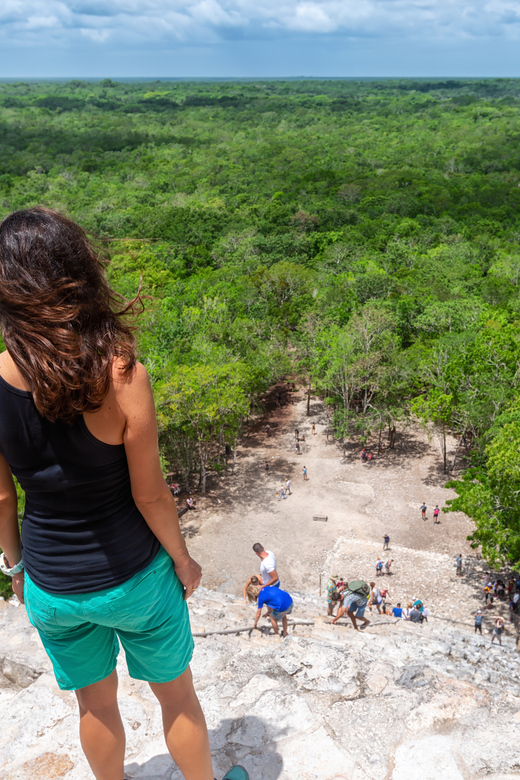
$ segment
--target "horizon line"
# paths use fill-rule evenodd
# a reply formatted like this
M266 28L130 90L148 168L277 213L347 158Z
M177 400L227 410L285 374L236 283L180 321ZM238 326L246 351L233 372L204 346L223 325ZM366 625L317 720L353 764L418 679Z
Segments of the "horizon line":
M258 81L281 81L288 80L292 81L305 80L319 81L338 80L364 80L368 81L385 80L413 80L417 81L432 80L442 81L450 79L455 79L460 81L479 80L520 80L520 76L495 76L491 75L483 76L460 76L456 75L434 76L413 76L409 75L375 76L291 76L167 76L117 76L113 75L93 76L65 75L57 76L0 76L0 83L5 82L29 80L34 81L78 80L87 81L101 81L106 79L130 81Z

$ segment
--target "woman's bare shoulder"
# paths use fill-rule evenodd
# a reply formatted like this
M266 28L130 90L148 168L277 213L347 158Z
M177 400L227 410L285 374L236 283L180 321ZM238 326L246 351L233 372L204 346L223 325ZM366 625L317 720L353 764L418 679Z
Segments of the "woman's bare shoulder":
M142 363L137 362L130 372L124 370L124 362L117 357L114 361L112 369L112 390L119 406L123 410L129 406L141 403L147 398L151 397L151 385L147 370Z

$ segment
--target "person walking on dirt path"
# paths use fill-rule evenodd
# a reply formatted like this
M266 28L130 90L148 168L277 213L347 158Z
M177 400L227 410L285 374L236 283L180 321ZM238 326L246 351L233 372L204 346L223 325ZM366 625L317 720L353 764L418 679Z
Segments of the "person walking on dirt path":
M388 534L385 534L383 537L383 551L388 550L389 550L389 548L390 538Z
M288 627L287 616L292 613L293 605L293 601L291 595L275 586L265 586L260 592L258 599L258 609L255 617L254 628L256 628L264 605L269 609L269 615L275 635L279 635L278 621L282 620L282 636L287 638L288 632Z
M462 576L462 554L459 553L459 554L456 559L456 572L457 576Z
M423 520L427 519L426 518L427 507L424 501L420 508L421 510L421 515Z
M433 513L433 520L434 524L440 523L439 522L439 513L440 511L438 505L436 505L436 506Z
M303 480L306 481L308 479L306 466L303 466L302 472L303 476Z
M358 619L362 621L365 627L371 622L363 616L364 614L370 593L370 587L366 582L360 581L351 581L345 593L343 605L338 611L336 618L332 619L332 624L336 624L339 619L346 613L351 620L355 630L359 630L357 623Z
M300 455L301 454L300 449L300 444L298 440L296 440L295 445L295 450L296 454Z
M316 433L315 427L315 423L313 423L312 426L312 435L315 435Z
M298 441L299 439L299 429L295 429L295 440Z
M482 623L483 621L482 612L479 608L475 614L475 618L474 633L477 633L477 630L482 636Z
M290 495L292 494L291 489L291 480L289 479L287 479L285 485L286 494Z
M499 616L495 616L494 621L495 625L494 625L491 644L493 644L496 637L500 646L502 645L502 635L504 631L505 626L503 618Z
M376 563L376 576L381 576L383 573L383 563L382 559L378 556Z
M263 546L259 543L255 543L252 548L255 553L260 559L260 572L263 585L267 587L275 586L279 588L280 582L277 572L277 564L275 556L271 551L265 550Z
M269 472L269 465L267 461L265 461L264 468L265 475L268 476Z
M393 561L393 559L390 559L385 562L384 567L386 575L389 576L391 575L391 568Z
M279 498L285 500L286 498L285 488L284 483L282 483L279 492Z
M270 425L268 424L266 424L265 429L266 436L269 437L270 435Z

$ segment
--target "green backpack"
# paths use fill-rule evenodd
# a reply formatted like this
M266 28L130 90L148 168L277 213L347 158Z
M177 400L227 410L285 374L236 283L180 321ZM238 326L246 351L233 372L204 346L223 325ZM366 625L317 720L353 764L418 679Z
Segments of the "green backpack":
M359 593L366 597L368 597L370 593L370 587L366 582L362 581L352 581L348 583L348 590L353 593Z

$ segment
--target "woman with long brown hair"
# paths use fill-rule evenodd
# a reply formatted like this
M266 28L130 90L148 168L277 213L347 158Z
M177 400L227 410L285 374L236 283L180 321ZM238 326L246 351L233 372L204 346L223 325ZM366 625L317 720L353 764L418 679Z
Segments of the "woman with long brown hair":
M103 261L93 249L82 229L68 218L42 207L9 214L0 225L0 326L6 349L0 356L0 549L0 568L12 578L14 590L39 633L61 688L75 691L79 706L81 743L96 780L123 780L125 737L117 702L116 658L122 644L131 677L148 681L160 704L168 749L187 780L213 780L207 728L193 685L189 665L193 648L186 600L200 584L202 569L189 555L179 527L175 502L160 470L154 403L146 369L136 361L134 339L124 317L129 308L109 287ZM27 495L20 541L14 473ZM225 777L240 780L248 774L236 766Z

